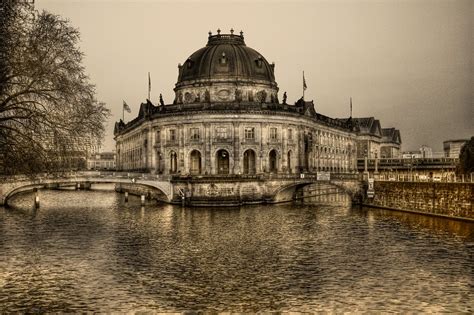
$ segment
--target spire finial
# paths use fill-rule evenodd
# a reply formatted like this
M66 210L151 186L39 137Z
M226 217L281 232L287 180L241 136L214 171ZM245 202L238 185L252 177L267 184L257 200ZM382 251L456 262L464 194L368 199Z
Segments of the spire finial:
M221 29L220 31L220 27L217 31L218 35L220 35Z
M234 29L232 27L230 30L231 35L232 34L234 33Z

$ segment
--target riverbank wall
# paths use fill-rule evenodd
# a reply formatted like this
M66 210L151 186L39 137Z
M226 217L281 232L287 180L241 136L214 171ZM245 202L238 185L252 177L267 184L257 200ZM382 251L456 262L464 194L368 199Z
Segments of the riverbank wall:
M376 181L374 184L375 193L374 198L368 198L364 200L364 205L372 207L378 207L397 210L408 211L454 218L464 218L474 220L473 202L474 196L474 183L454 183L432 182L404 182Z

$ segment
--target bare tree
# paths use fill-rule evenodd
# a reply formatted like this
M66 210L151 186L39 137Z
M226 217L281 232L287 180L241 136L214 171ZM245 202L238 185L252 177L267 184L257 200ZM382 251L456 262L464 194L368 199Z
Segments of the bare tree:
M37 12L30 5L18 0L6 0L0 4L0 12L4 17L0 26L0 42L4 43L0 56L0 173L32 173L71 166L67 161L76 158L83 143L102 139L104 132L104 123L109 114L105 104L95 99L95 86L91 84L82 64L83 55L77 46L81 35L67 20L45 11Z

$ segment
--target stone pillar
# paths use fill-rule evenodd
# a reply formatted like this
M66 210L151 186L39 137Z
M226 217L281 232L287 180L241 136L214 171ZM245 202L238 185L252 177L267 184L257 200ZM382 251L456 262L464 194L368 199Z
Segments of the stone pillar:
M204 174L211 174L212 170L211 164L212 162L211 152L212 134L212 129L210 124L208 123L204 123L204 150L202 160L204 164L202 168Z
M233 122L233 128L234 142L233 140L234 145L233 150L234 150L233 154L234 164L233 170L233 174L241 174L240 159L240 148L239 127L239 123L237 122Z
M298 126L297 133L296 131L297 141L297 150L296 154L297 158L297 165L295 165L296 169L296 173L300 173L304 164L302 163L304 159L304 153L302 149L303 147L304 149L304 133L301 126Z
M259 154L260 166L260 172L263 173L267 171L268 171L268 167L267 162L268 158L266 155L266 147L264 143L264 128L266 128L266 124L261 123L260 126L259 134L260 150ZM255 136L257 141L257 134ZM255 130L256 134L258 130Z
M183 125L179 125L177 132L178 142L179 146L177 154L177 168L178 172L182 175L186 173L188 171L186 170L185 169L185 160L184 162L185 156L184 146L185 138L185 132L184 127Z
M282 171L283 169L285 173L289 173L291 171L287 168L288 164L288 160L287 162L288 156L288 142L287 144L288 138L288 128L284 129L286 130L282 129L284 128L282 125L281 134L282 138L281 136L282 142L281 140L282 146L281 145L282 150L281 154L282 156L282 160L281 158L282 164ZM285 137L282 136L285 134Z
M377 174L378 174L378 155L379 154L375 153L375 168L374 173Z
M148 167L151 173L157 173L157 151L155 147L156 141L156 132L154 128L150 128L149 133L149 143L148 143L150 155L150 160L149 165Z

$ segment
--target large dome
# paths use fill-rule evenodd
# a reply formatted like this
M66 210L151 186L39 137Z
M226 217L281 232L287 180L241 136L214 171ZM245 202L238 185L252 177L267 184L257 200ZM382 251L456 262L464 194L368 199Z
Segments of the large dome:
M259 53L245 44L242 31L239 35L234 35L232 29L230 34L221 34L219 29L217 35L209 34L207 45L193 53L183 64L178 66L179 70L178 81L175 88L176 96L176 103L213 102L276 102L278 89L274 74L274 64L269 64L267 60Z

